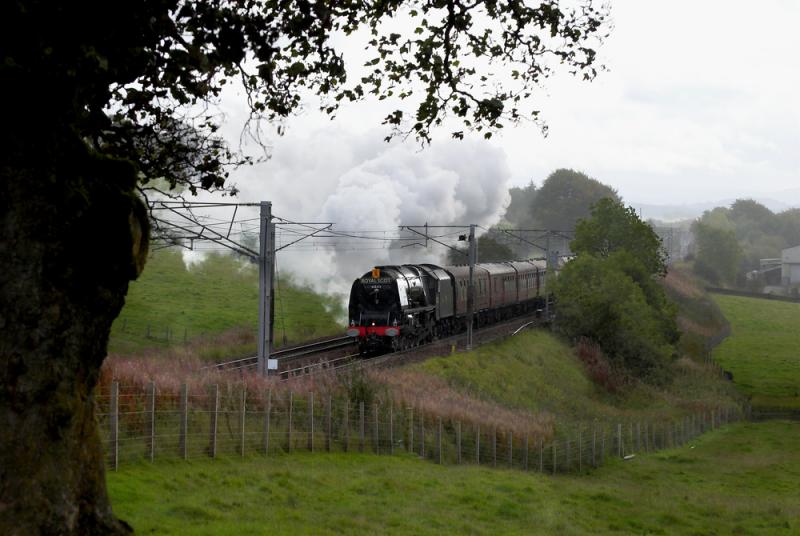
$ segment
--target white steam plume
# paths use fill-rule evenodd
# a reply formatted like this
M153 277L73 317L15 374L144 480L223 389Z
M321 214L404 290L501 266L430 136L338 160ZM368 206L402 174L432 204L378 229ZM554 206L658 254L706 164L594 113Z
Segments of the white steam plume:
M240 191L238 198L240 202L272 201L274 213L289 220L334 222L337 232L379 230L396 233L400 225L447 225L475 223L487 227L500 219L508 202L508 182L510 175L504 152L486 143L468 140L439 142L421 151L415 144L385 143L377 130L356 135L334 127L317 130L305 138L293 133L276 140L269 162L239 171L232 180ZM346 249L311 248L311 244L325 244L323 239L279 252L277 261L280 273L291 273L299 282L310 286L319 292L347 295L352 281L375 265L411 262L441 262L446 251L443 247L427 248L414 247L386 249L389 243L376 240L348 240ZM247 217L255 217L258 213L251 210Z

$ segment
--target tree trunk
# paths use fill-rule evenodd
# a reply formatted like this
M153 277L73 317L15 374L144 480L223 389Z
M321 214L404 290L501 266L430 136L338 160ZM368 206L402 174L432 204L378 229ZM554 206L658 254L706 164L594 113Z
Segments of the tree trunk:
M94 412L94 390L106 352L111 323L122 308L129 280L136 277L146 254L147 230L140 202L132 194L136 176L131 164L93 155L70 129L38 125L38 132L16 130L13 123L2 126L0 161L0 344L0 449L0 534L128 534L132 529L114 517L106 491L103 454Z

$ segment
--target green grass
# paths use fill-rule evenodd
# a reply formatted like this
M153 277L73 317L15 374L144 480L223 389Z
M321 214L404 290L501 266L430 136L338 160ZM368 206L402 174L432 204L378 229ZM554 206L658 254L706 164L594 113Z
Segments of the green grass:
M800 479L800 424L784 422L733 425L705 435L688 446L610 464L588 475L550 477L516 471L434 465L405 456L385 457L351 454L297 454L288 456L164 462L128 466L107 476L115 513L130 522L139 533L177 534L624 534L797 534L800 529L800 504L797 500L797 483Z
M238 327L256 334L257 328L257 301L258 291L257 268L253 265L230 255L212 254L203 262L190 269L186 268L178 251L162 250L151 254L141 279L131 283L124 307L112 327L109 349L112 353L134 353L149 348L183 343L185 333L188 340L202 335L213 336ZM282 343L284 331L288 342L305 340L324 335L339 333L342 329L336 320L341 314L341 307L335 299L322 297L308 289L299 288L282 279L276 288L274 333L277 344ZM167 328L172 334L167 342ZM150 338L146 335L150 326Z
M504 340L482 346L473 351L433 358L414 366L419 370L445 378L451 386L460 391L510 407L537 412L546 411L554 415L559 426L574 422L601 419L664 417L682 415L692 408L734 405L735 393L730 384L686 361L675 367L674 380L668 385L659 387L643 384L627 386L618 393L612 394L594 384L586 374L584 366L566 343L549 332L542 330L532 330Z
M776 408L783 409L800 409L800 304L726 295L716 295L715 299L731 323L732 333L714 352L713 356L722 367L732 372L735 384L746 394L751 396L754 409Z

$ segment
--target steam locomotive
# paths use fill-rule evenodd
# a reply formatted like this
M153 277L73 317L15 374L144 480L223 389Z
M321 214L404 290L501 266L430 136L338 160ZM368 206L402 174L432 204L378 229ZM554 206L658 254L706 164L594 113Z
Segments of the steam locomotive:
M453 266L437 266L432 264L377 266L353 282L350 295L348 336L357 337L362 354L373 354L406 349L465 330L469 321L468 310L469 267L465 265ZM474 265L474 325L478 327L532 311L541 311L546 300L546 263L542 259L499 263L482 263Z

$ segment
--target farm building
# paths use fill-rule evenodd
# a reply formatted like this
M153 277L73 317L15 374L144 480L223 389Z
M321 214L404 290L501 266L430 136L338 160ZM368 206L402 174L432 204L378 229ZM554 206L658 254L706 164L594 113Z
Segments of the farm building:
M782 284L787 286L796 284L800 284L800 245L794 247L782 250L781 261L781 278Z

